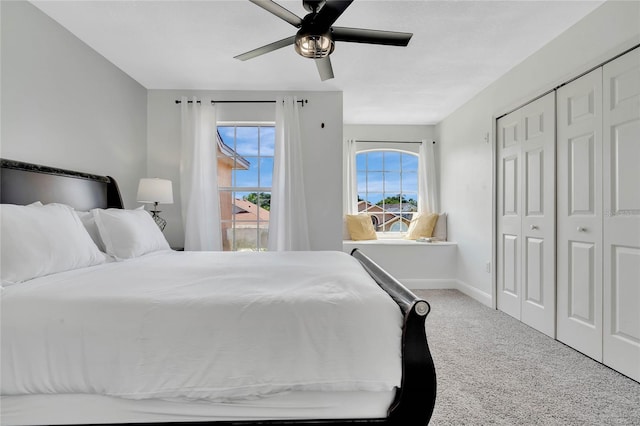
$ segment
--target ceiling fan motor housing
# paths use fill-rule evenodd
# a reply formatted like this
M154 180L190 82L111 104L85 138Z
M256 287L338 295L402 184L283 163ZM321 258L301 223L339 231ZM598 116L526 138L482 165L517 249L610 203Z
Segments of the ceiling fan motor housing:
M326 57L334 51L335 46L330 30L322 34L314 34L301 30L296 34L295 40L295 44L294 46L297 53L304 57L316 59Z
M317 24L314 20L316 16L313 12L303 18L302 24L300 29L295 36L295 51L303 57L316 59L326 57L334 51L335 45L330 27L328 30L326 26Z

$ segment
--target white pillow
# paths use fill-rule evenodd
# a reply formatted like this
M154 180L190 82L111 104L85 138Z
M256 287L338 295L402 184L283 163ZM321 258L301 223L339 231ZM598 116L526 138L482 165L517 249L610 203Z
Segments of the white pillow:
M83 225L90 236L98 248L102 252L106 252L105 247L103 242L101 238L92 212L82 211L78 211L72 208L80 219ZM30 204L30 206L42 206L43 204L39 202ZM59 203L51 203L47 205L66 205Z
M106 249L104 243L101 238L99 232L96 222L95 218L92 212L80 211L76 211L77 214L88 233L101 252L106 252Z
M94 209L92 211L101 237L106 249L106 253L119 260L124 260L140 256L144 254L160 250L170 250L169 244L149 213L141 209L134 210L112 209Z
M39 205L21 206L3 203L0 207L1 278L4 286L59 272L100 264L106 262L106 256L100 252L85 229L80 220L71 207L59 204L43 206Z

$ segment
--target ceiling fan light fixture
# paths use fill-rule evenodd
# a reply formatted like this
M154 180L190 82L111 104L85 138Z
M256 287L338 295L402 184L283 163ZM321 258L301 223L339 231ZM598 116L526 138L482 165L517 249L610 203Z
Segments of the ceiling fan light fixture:
M297 33L295 40L295 51L303 57L317 59L326 57L332 53L335 47L333 39L329 33L321 34L321 35L305 33Z

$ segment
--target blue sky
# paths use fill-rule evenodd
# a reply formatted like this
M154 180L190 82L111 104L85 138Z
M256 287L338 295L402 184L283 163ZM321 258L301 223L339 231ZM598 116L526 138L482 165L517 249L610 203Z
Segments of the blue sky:
M370 151L356 155L356 169L361 170L378 171L397 172L401 170L418 172L418 157L415 155L393 151Z
M275 139L275 131L274 127L257 127L255 126L247 127L219 126L218 130L224 143L235 150L238 154L250 162L250 166L249 170L234 170L234 186L245 187L258 187L269 188L272 184L273 159Z
M397 195L402 192L407 199L412 198L417 201L418 183L418 156L406 153L387 151L371 151L356 155L356 166L359 197L375 204L387 197Z
M358 195L363 199L367 199L374 204L390 196L395 196L402 192L407 199L412 198L417 201L418 183L418 156L394 151L371 151L356 155L356 163L358 187ZM273 159L275 139L275 127L261 127L255 126L247 127L219 126L218 130L223 141L251 164L249 170L234 170L234 186L249 188L270 188L272 184Z

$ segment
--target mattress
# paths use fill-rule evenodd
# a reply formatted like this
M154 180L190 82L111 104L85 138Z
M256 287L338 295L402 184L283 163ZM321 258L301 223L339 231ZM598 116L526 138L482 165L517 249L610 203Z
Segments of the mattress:
M9 426L114 423L217 421L281 420L294 419L298 420L317 419L366 419L385 418L395 395L394 391L376 392L357 391L347 392L336 392L292 391L258 399L223 402L197 401L171 401L155 399L134 400L106 396L79 394L13 396L0 398L0 425Z
M376 412L385 411L395 388L400 385L402 316L398 307L353 258L341 252L247 253L166 252L155 253L123 262L114 262L39 278L2 289L1 392L4 406L17 397L55 396L107 397L117 401L163 401L172 403L236 405L249 402L278 402L278 398L312 392L382 395L385 402Z

